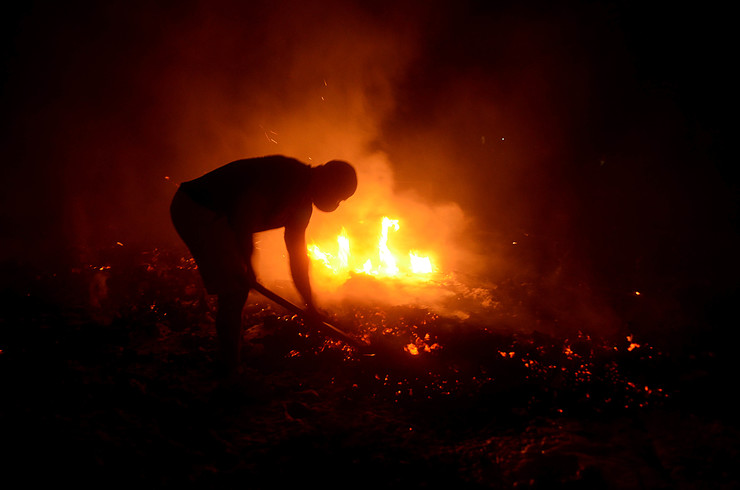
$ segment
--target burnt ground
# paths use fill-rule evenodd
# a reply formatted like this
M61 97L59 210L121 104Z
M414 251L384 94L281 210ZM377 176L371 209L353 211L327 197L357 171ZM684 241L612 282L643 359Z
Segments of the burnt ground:
M212 304L198 292L196 273L187 261L154 252L91 265L84 262L44 274L18 263L3 266L3 311L0 321L0 380L4 482L20 474L23 485L68 483L83 487L273 488L290 484L314 484L334 488L737 488L740 481L737 469L739 432L735 398L737 370L727 345L714 349L695 344L673 349L659 348L636 337L599 338L582 332L565 335L507 329L495 316L463 320L446 318L419 307L347 307L338 320L383 349L375 356L365 356L306 327L301 320L266 302L251 302L246 311L244 374L236 383L224 382L217 369Z

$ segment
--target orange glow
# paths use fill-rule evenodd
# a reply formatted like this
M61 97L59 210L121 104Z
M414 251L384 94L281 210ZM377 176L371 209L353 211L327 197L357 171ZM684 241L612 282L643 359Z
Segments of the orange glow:
M628 347L628 351L632 351L641 347L641 345L637 343L634 342L634 336L630 335L626 337L627 341L631 343Z
M429 273L433 272L431 261L429 257L423 257L416 255L416 253L412 251L409 254L411 265L411 269L413 273L418 274Z
M405 351L414 356L419 355L419 351L417 346L412 343L408 343L404 348Z
M350 237L346 229L342 228L340 233L337 237L336 253L323 250L317 245L313 243L308 246L308 255L316 263L323 265L324 272L328 272L340 278L349 278L351 273L368 275L380 278L391 278L416 281L428 280L435 269L430 256L424 256L416 251L411 251L405 254L400 254L389 247L389 236L391 231L396 232L400 229L399 220L383 217L381 223L381 228L376 244L358 244L366 246L359 248L372 250L371 256L362 256L353 254L351 247L359 241Z
M393 276L399 274L399 269L397 265L396 260L393 254L389 249L387 245L389 228L393 227L396 232L399 228L398 220L392 220L387 217L383 217L382 224L382 231L378 245L379 259L381 269L379 270L385 274L382 275Z

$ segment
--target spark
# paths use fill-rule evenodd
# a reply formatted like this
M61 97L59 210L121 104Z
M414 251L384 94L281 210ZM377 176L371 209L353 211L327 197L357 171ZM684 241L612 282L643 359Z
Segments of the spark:
M278 134L277 132L270 130L265 129L262 125L258 125L262 130L265 136L268 141L274 144L278 144L277 140L275 138Z

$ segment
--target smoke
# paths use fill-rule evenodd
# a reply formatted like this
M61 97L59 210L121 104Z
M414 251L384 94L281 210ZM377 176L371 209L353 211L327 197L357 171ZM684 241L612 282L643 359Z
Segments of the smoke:
M697 49L689 40L672 47L676 33L652 13L582 2L563 6L477 2L189 1L171 5L129 2L69 6L33 2L7 21L3 87L6 188L2 198L3 256L56 257L62 251L103 248L119 242L128 247L181 246L169 222L168 205L177 185L235 159L279 153L316 165L332 159L348 160L357 167L361 183L356 195L332 214L314 213L308 240L324 241L348 225L356 235L377 233L381 215L401 219L401 229L391 238L399 249L427 250L460 284L493 292L483 303L515 304L511 286L538 285L530 306L569 323L614 324L613 310L631 311L635 290L664 294L674 304L667 284L716 282L718 266L737 239L727 223L735 214L734 188L725 184L717 131L705 124L714 114L701 112L687 93L706 88L681 69L682 53ZM258 272L275 281L288 276L280 235L260 236ZM705 240L721 248L720 259L699 261L685 278L676 272L706 249ZM723 53L715 50L691 59L704 75L716 73ZM421 298L415 290L405 296L376 288L375 299Z

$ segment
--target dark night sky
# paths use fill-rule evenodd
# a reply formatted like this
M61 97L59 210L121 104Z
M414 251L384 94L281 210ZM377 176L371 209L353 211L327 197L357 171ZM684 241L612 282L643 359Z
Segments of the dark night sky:
M530 237L551 256L560 254L603 283L634 274L651 284L683 283L686 289L735 289L737 182L730 178L729 117L735 104L730 17L715 1L698 6L636 2L311 2L124 2L96 3L29 2L2 20L3 187L0 220L3 257L50 257L71 247L100 247L118 241L152 247L173 242L166 209L176 183L237 158L278 152L315 161L346 156L362 163L362 156L380 150L391 163L399 189L415 188L423 200L456 202L475 223L480 246Z

